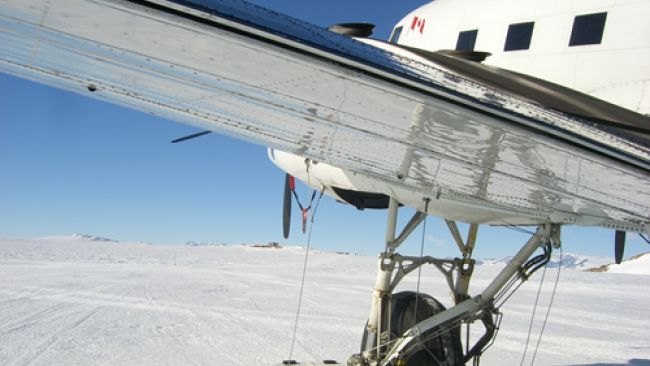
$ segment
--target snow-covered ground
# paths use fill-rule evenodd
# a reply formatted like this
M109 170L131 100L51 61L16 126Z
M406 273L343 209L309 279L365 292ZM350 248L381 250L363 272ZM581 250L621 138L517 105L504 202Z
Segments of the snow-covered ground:
M0 240L0 365L273 365L288 357L299 289L304 251L299 248L270 249L239 246L164 246L124 243L88 236L75 236L24 240ZM554 307L536 359L536 365L650 365L650 276L610 272L594 273L563 268ZM306 361L329 359L346 360L350 354L357 352L362 329L367 316L376 263L374 258L314 252L310 257L294 359ZM496 343L483 357L482 365L519 365L528 332L528 327L541 271L502 308L504 319ZM447 290L442 279L431 269L423 270L422 289L449 303ZM472 292L485 286L500 269L499 261L487 261L476 269ZM531 348L535 342L557 269L548 268ZM634 270L648 272L648 256L644 256ZM414 287L415 277L405 282L404 288Z

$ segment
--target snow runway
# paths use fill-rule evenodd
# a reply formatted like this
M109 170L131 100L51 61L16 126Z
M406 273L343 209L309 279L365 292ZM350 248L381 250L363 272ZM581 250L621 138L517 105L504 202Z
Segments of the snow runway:
M266 249L239 246L215 247L161 246L100 242L84 238L62 237L39 240L0 240L0 365L272 365L288 357L304 253L300 248ZM587 273L574 270L563 270L555 305L536 360L536 365L650 365L650 310L649 276L611 273ZM375 267L375 258L315 252L311 255L294 358L305 361L336 359L343 363L351 353L356 353L369 308ZM483 365L504 365L519 364L526 339L531 312L540 275L535 275L503 309L504 319L496 344L482 358ZM423 271L423 289L449 304L448 292L442 280L431 269ZM473 291L483 287L499 268L498 264L477 266ZM549 268L540 306L542 315L549 298L555 271ZM533 334L534 342L543 316L539 316ZM414 277L404 287L414 285Z

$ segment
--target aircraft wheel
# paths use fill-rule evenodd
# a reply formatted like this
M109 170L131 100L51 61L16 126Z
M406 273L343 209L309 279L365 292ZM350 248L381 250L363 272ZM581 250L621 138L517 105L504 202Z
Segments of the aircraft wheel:
M393 294L391 302L390 327L391 339L396 338L418 322L430 317L446 309L442 304L429 295L410 291ZM441 334L414 347L406 356L404 365L413 366L455 366L464 365L463 360L464 356L460 339L460 330L458 326L449 332ZM362 339L361 352L375 348L376 342L376 334L369 334L366 326ZM437 327L421 335L422 339L436 332ZM415 308L417 300L417 315Z

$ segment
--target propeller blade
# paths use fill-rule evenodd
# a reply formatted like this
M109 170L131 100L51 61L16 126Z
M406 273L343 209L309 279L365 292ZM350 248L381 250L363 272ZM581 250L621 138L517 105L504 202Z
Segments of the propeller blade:
M624 231L617 230L615 233L615 260L616 264L620 264L623 258L624 254L625 245L626 237L626 232Z
M289 236L290 229L291 209L292 201L291 192L293 187L294 181L292 176L287 173L285 177L284 197L283 208L283 235L286 240Z
M208 134L212 133L212 131L210 130L206 130L196 133L192 134L182 137L176 139L171 141L171 143L176 143L181 142L195 138Z

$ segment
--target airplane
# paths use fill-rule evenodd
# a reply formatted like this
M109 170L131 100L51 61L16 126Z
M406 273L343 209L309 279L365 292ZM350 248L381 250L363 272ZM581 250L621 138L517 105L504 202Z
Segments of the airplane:
M175 140L179 142L215 131L269 147L270 160L286 172L283 234L288 235L293 186L297 178L318 191L360 209L387 209L386 244L378 259L377 277L360 353L351 356L347 365L446 365L477 364L498 329L499 305L522 282L549 261L552 251L561 247L561 228L566 224L614 229L616 261L621 260L627 233L650 235L650 125L647 87L650 38L642 15L650 11L650 1L601 2L574 0L562 4L506 1L436 0L417 9L398 22L387 42L370 38L371 24L340 24L324 29L242 1L96 0L29 1L7 0L0 3L0 71L199 127L205 131ZM468 294L475 262L472 257L480 225L535 226L536 230L481 294ZM396 250L428 216L443 217L460 251L459 259L402 256ZM434 297L418 292L393 292L404 276L427 264L438 268L448 284L455 304L446 310ZM482 325L485 333L473 344L462 344L460 326L476 322ZM398 235L397 220L400 205L414 208L415 214ZM469 224L466 238L462 237L457 222Z

